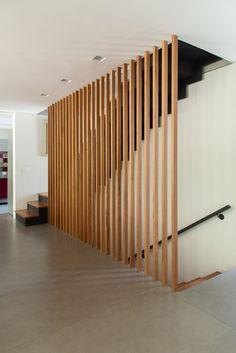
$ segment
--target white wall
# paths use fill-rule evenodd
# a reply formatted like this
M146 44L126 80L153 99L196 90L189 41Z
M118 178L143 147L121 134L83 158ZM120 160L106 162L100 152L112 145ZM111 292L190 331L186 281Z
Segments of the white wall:
M236 119L235 111L236 93L235 85L236 81L236 63L206 74L204 80L191 86L189 90L189 97L179 103L179 224L180 228L228 204L232 205L232 210L226 212L224 221L214 218L191 230L180 238L180 274L182 280L188 280L217 270L224 271L236 266L236 218L235 214L236 196Z
M33 114L25 113L16 113L15 116L15 185L16 209L26 208L27 201L32 200L37 200L37 192L47 192L48 188L48 164L47 157L41 155L42 131L41 125L43 124L43 119Z

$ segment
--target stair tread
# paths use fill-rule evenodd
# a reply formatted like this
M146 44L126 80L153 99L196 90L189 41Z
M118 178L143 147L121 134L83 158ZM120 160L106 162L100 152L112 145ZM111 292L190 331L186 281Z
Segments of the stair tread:
M38 195L41 197L48 198L48 193L46 192L42 193L38 193Z
M27 204L32 206L36 208L47 208L48 206L49 205L45 202L35 201L28 201Z
M187 289L189 289L194 286L202 283L221 274L221 272L217 271L216 271L212 273L203 277L199 277L191 281L187 282L184 285L184 282L180 283L179 288L178 286L178 291L183 291Z
M23 210L16 210L16 214L22 218L26 219L27 218L39 218L39 216L35 215L36 214L26 209L21 209Z
M215 277L221 274L221 272L217 271L214 272L208 275L203 277L204 280L207 280Z

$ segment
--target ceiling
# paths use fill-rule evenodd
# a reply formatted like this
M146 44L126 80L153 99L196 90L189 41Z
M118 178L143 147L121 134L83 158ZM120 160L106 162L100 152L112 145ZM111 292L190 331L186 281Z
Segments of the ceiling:
M0 111L20 111L37 113L45 109L48 105L94 80L117 66L140 54L156 45L160 45L161 38L170 40L172 34L176 34L183 40L231 61L236 61L236 24L235 20L236 10L236 0L230 0L123 0L69 0L65 1L55 0L9 0L0 2ZM96 54L104 56L108 59L102 63L91 61ZM73 79L71 84L64 84L59 81L63 78ZM41 97L40 93L49 93L51 97Z

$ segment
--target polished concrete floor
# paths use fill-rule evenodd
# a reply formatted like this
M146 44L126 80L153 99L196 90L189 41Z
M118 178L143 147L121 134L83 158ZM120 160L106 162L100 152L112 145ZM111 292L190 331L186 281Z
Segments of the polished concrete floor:
M67 237L61 232L47 225L43 225L26 228L20 224L16 224L9 215L0 215L0 353L153 353L236 353L236 272L232 271L182 293L172 294L168 288L163 289L160 285L128 268L106 256L100 254L86 245Z

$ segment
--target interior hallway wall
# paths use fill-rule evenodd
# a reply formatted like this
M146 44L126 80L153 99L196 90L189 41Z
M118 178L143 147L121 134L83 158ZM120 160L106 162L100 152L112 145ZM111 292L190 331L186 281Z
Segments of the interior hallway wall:
M226 271L236 266L236 239L235 235L236 223L235 211L236 199L236 119L235 112L236 92L235 88L236 78L236 63L223 68L207 73L202 81L189 87L188 98L179 102L179 229L228 204L232 205L232 210L226 212L224 221L214 218L189 231L180 237L180 248L179 255L181 280L187 280L216 271Z
M46 156L42 156L41 149L42 140L41 127L44 122L44 119L39 117L34 114L24 113L16 113L15 116L15 182L16 204L16 209L21 209L26 208L27 201L32 200L37 200L37 192L47 192L48 188L48 161Z

